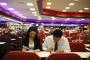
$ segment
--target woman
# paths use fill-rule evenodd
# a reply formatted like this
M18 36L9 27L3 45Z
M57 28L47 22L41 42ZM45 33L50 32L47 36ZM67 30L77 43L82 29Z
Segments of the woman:
M40 43L39 37L38 36L38 32L36 27L30 27L28 31L27 30L27 34L25 38L24 36L23 43L23 47L28 50L31 50L29 49L33 50L37 50L37 49L41 50L42 48L40 47L42 47Z

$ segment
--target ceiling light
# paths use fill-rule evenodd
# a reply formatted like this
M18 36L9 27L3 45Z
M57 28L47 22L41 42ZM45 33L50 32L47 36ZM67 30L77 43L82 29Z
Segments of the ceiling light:
M22 16L22 14L18 14L16 15Z
M61 11L66 12L68 10L63 10Z
M66 12L68 10L63 10L61 11Z
M18 13L20 12L14 11L12 12L14 13Z
M82 19L80 20L84 20L86 19Z
M85 8L83 9L88 10L90 8Z
M41 20L41 18L37 18L40 20Z
M70 20L70 18L66 18L65 20Z
M66 7L65 9L70 9L70 7Z
M22 16L20 17L25 18L26 18L28 17Z
M64 24L61 24L62 27Z
M53 21L54 20L57 19L55 17L51 17Z
M41 16L38 16L38 19L41 20Z
M37 16L37 14L34 14L34 16Z
M36 26L39 26L39 24L36 24Z
M64 20L67 21L69 20Z
M79 12L83 12L83 10L79 10Z
M51 2L47 2L47 5L51 5Z
M35 14L37 13L35 12L31 12Z
M73 0L76 1L80 1L78 0Z
M14 10L14 8L8 8L8 10Z
M50 6L45 7L48 9L50 9Z
M0 5L7 5L7 3L0 3Z
M33 6L33 3L26 3L27 6Z
M69 6L73 6L75 4L73 3L69 3Z
M82 20L78 20L76 21L80 21Z
M70 18L66 18L65 21L71 20L70 19Z
M35 11L35 8L30 8L31 11Z

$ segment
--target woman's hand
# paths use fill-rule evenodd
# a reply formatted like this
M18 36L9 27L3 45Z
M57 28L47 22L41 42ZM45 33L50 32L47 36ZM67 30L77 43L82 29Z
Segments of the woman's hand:
M36 49L36 50L33 51L35 52L40 52L40 49Z
M27 51L27 49L23 48L22 47L22 51Z

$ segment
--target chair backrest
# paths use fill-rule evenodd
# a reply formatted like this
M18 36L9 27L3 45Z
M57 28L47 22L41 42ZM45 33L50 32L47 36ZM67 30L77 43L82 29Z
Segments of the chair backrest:
M0 38L0 42L5 42L10 43L10 38L6 35L1 35Z
M10 48L8 44L9 43L3 43L5 44L0 44L0 60L2 60L3 56L8 52L10 51L9 47Z
M64 37L69 37L69 31L66 31L62 33L66 36Z
M3 57L3 60L40 60L40 57L36 54L32 52L26 52L16 51L12 51L8 53Z
M70 53L56 53L52 54L45 59L47 60L82 60L81 57L76 54Z
M90 56L86 59L89 60L90 60Z
M79 43L73 42L69 44L71 45L70 46L71 52L85 52L86 51L85 46L83 43Z

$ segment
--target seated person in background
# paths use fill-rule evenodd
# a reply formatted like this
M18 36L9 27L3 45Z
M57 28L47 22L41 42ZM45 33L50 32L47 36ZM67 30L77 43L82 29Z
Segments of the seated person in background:
M40 41L38 35L38 31L36 27L30 27L28 31L27 30L27 34L26 37L24 37L22 42L23 46L23 50L41 50L41 46Z
M46 38L43 44L43 50L45 50L51 52L55 52L53 51L60 52L70 52L71 51L70 48L69 43L67 39L67 37L66 39L63 35L62 37L63 34L61 30L60 29L56 29L51 36L46 37Z

